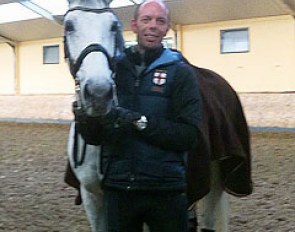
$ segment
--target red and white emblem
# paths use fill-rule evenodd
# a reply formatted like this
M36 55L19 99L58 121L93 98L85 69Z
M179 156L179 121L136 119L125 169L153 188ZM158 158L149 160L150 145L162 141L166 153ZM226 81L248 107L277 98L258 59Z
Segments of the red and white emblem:
M167 75L166 70L156 70L154 74L153 83L159 86L164 85L166 82Z

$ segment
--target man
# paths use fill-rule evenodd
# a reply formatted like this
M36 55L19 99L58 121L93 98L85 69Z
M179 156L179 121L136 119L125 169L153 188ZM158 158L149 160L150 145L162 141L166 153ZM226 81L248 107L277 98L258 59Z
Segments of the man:
M116 82L119 106L114 108L100 121L102 128L100 136L103 148L102 169L104 176L102 185L104 193L104 204L107 232L142 232L144 222L148 225L150 232L187 232L188 217L187 213L186 178L185 173L186 151L192 148L197 139L199 124L201 120L201 103L197 81L193 71L180 57L179 53L164 49L161 42L169 29L170 23L169 12L165 4L159 0L147 0L138 6L130 26L137 37L138 45L127 49L117 64Z

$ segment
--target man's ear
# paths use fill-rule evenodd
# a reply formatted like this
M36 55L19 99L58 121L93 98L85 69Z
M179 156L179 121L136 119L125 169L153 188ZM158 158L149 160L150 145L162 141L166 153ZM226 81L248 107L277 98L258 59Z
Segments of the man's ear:
M164 36L166 36L168 32L170 29L170 25L168 25Z
M169 28L168 28L165 33L164 38L166 36L169 30Z
M132 19L130 23L131 29L134 33L137 33L138 29L137 28L137 21L134 19Z

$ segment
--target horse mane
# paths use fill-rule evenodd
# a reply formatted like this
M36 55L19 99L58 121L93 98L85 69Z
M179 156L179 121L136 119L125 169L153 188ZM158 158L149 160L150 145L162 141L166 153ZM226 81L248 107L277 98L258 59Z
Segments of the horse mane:
M123 52L125 46L125 42L122 31L122 25L120 20L118 20L118 24L116 39L116 46L120 54Z

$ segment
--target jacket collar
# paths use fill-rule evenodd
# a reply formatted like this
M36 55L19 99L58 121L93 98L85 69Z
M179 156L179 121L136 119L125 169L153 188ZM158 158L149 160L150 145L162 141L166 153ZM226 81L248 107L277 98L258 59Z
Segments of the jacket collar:
M168 64L176 62L181 60L179 53L162 47L156 50L152 51L151 51L145 55L145 57L141 56L134 46L126 49L124 53L119 57L119 60L124 64L128 66L140 65L143 59L145 59L145 63L147 63L146 71L149 71L158 67L159 66Z

